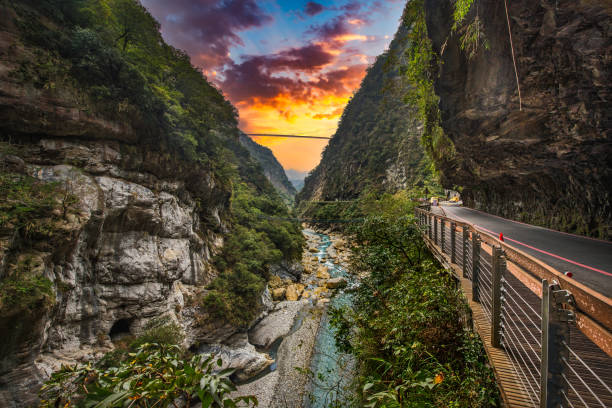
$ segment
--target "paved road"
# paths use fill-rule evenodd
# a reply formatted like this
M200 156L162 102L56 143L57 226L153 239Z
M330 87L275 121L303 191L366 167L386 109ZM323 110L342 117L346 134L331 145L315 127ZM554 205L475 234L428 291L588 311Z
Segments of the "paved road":
M520 223L462 207L444 206L439 209L445 213L447 217L474 224L488 232L493 233L497 236L501 231L504 235L506 243L519 249L550 265L561 272L569 271L573 273L573 279L608 297L612 297L612 242L602 241L563 233L540 227Z

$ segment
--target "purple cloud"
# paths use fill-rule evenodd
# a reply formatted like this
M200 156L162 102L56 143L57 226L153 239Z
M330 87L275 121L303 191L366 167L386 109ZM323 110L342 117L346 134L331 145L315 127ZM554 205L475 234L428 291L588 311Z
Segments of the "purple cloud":
M306 5L304 11L308 16L314 16L324 11L324 6L318 3L310 1Z
M175 0L171 1L161 0L142 0L142 4L161 22L163 34L167 41L179 48L184 50L191 56L194 63L201 66L205 69L215 69L231 62L229 50L232 46L244 44L238 33L251 28L260 27L273 21L273 17L261 9L255 0Z

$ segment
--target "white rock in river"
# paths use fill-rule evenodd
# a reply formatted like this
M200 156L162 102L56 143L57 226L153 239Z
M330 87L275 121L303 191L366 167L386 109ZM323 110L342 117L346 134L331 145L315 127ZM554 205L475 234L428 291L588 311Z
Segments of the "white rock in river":
M347 286L347 279L343 277L335 277L337 278L332 278L326 281L326 287L330 289L342 288L346 286Z
M267 348L279 338L287 335L290 331L296 317L301 310L309 304L308 300L303 299L299 301L284 301L277 304L274 310L253 328L249 333L249 341L256 346Z
M273 363L273 360L266 354L258 352L253 345L248 342L246 333L242 333L233 336L229 341L232 341L231 345L219 344L206 345L201 347L199 351L206 354L210 353L215 355L215 359L222 358L222 366L218 369L233 368L236 370L234 374L235 380L239 382L246 381L259 373Z

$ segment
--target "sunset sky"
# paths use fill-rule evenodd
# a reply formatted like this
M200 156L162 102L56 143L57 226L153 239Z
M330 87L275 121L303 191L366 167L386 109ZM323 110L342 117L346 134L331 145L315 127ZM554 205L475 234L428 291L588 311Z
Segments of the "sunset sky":
M358 87L368 65L387 48L398 26L404 0L364 1L236 0L142 0L142 4L160 21L163 36L168 43L187 52L196 66L222 90L239 111L241 129L248 133L273 133L324 136L330 136L334 133L342 111L352 94ZM259 137L254 140L271 148L284 168L309 172L320 160L320 154L327 142L323 140L301 139L276 139Z

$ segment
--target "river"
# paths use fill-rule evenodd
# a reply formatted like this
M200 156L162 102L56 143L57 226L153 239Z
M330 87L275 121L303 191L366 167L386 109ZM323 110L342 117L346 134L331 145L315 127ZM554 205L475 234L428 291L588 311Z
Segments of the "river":
M257 347L259 352L267 354L275 362L257 375L239 384L235 395L255 395L259 401L259 405L268 408L320 408L334 406L348 406L344 402L347 395L351 395L348 387L352 383L354 362L350 356L340 353L336 347L333 328L330 326L327 311L330 306L338 307L351 304L353 295L341 289L333 291L330 299L325 283L329 277L345 277L351 286L354 280L343 265L335 263L334 259L346 259L345 256L330 257L332 241L328 235L305 229L304 233L308 240L308 248L305 252L303 262L310 272L303 275L301 281L306 287L299 301L282 301L276 303L273 310L249 332L249 339L256 344L266 344L266 347ZM319 276L320 265L324 265L330 276ZM275 341L264 342L261 337L265 337Z
M312 378L302 406L309 408L323 408L331 406L342 406L351 395L350 389L355 365L352 356L340 352L336 346L333 327L332 329L326 309L320 321L320 325L317 334L314 351L310 367ZM353 278L346 270L345 266L334 263L328 255L327 251L332 243L328 235L314 232L321 238L319 251L316 255L320 262L325 259L324 265L327 266L331 277L344 277L349 281L349 285L353 284ZM340 290L331 299L329 305L333 307L350 306L353 300L353 294ZM305 229L306 234L314 233Z

